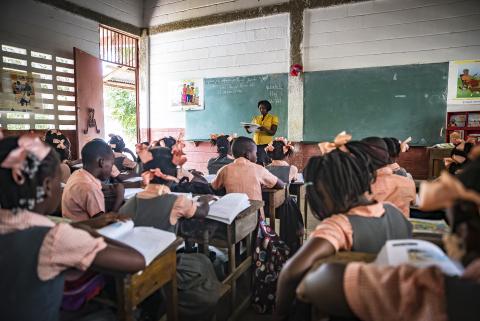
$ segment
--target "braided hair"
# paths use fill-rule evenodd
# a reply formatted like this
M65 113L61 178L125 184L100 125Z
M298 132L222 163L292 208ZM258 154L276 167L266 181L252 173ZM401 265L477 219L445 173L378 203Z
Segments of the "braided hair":
M370 166L367 158L359 154L362 157L357 157L352 153L348 153L337 149L322 156L311 157L305 169L305 179L308 183L307 188L307 193L308 201L313 210L313 214L316 218L321 220L337 213L345 213L352 208L357 206L371 204L364 196L365 192L369 191L373 178Z
M366 143L367 148L362 149L368 156L374 169L376 170L386 166L386 165L390 164L390 157L388 152L388 148L385 142L382 138L376 137L369 137L362 139L362 142Z
M391 137L387 137L383 138L384 141L387 146L391 164L392 163L394 163L399 156L401 151L400 141L398 139Z
M19 186L12 178L12 169L0 168L0 208L12 210L14 212L21 210L33 210L37 203L42 202L44 197L43 184L44 180L48 177L53 177L59 172L60 160L58 155L52 148L47 156L39 163L34 155L28 154L26 160L27 163L25 168L34 174L30 176L28 172L24 172L25 182ZM18 141L19 137L7 137L0 141L0 164L4 161L12 150L18 148Z
M227 155L231 153L231 144L229 140L229 135L222 135L217 137L210 140L212 145L216 146L220 158L227 157Z
M152 152L153 159L143 165L143 172L147 171L156 169L156 168L160 169L162 173L172 176L177 177L177 169L176 165L172 161L173 156L170 149L166 147L156 147L150 149L151 154ZM156 177L150 182L156 184L168 184L170 183L158 177Z

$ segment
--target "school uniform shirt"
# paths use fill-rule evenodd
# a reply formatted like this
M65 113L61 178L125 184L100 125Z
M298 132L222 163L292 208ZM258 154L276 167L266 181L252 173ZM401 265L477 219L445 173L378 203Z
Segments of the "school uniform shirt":
M252 123L262 126L268 129L271 129L272 125L277 125L278 127L279 122L279 118L276 116L271 114L267 114L264 118L263 115L260 115L256 116L252 119ZM268 133L260 132L255 132L253 138L255 144L260 145L264 145L268 144L273 140L273 136L266 134Z
M400 209L400 210L408 219L410 215L410 205L415 203L416 197L416 189L415 182L411 179L394 174L391 168L385 165L385 167L378 169L376 173L377 175L375 182L371 186L372 193L371 197L378 202L390 202Z
M80 221L89 219L97 214L101 212L105 212L105 201L101 183L97 178L84 169L81 169L74 172L70 177L64 189L62 197L62 216L70 219L74 221Z
M217 190L225 187L227 193L244 193L248 195L249 199L254 200L262 200L262 186L268 188L272 188L277 184L278 178L263 167L250 161L243 157L241 157L234 160L234 162L221 168L218 172L217 175L211 184L213 188Z
M361 263L352 263L347 265L344 276L343 286L348 304L357 317L362 320L380 321L385 320L385 316L395 316L394 320L422 321L427 320L448 321L444 276L440 270L434 267L420 268L404 265L397 267L384 267ZM480 259L476 259L466 268L461 278L480 283Z
M387 214L387 210L389 210L391 215L397 215L401 220L406 221L406 220L395 206L391 204L379 202L371 205L354 207L344 214L336 214L329 217L320 222L315 229L310 235L310 238L323 238L333 245L336 251L349 251L353 249L354 245L354 233L352 224L348 216L367 218L380 218ZM397 226L400 234L404 239L412 235L404 231L406 225L411 225L407 222L401 226ZM384 234L398 234L393 232ZM377 237L385 237L380 235Z
M393 163L386 166L390 168L390 170L391 168L394 174L402 176L412 178L408 176L408 172L397 163Z
M290 166L289 181L289 182L296 181L297 179L298 173L298 169L296 166L292 165L290 165L287 161L283 160L272 160L270 166Z
M33 227L51 227L44 239L39 252L37 272L39 279L43 281L51 280L67 269L72 268L79 270L84 271L91 265L97 254L107 246L103 238L95 238L85 231L64 223L56 224L46 217L42 215L28 211L24 211L14 214L8 210L0 209L0 235L18 232Z

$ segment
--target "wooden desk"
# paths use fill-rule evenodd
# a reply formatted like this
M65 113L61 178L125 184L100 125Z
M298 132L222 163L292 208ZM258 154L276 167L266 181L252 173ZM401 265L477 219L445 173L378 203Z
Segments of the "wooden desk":
M117 307L119 320L124 321L135 321L134 312L137 306L153 293L165 286L167 299L167 321L178 321L178 301L176 271L176 251L179 245L183 243L183 239L178 237L177 239L149 265L141 272L133 274L114 273L110 271L100 271L114 276L116 284L117 298Z
M444 162L444 158L450 157L452 150L451 148L427 148L427 149L429 156L428 175L428 179L432 179L438 177L443 169L445 169Z
M250 300L250 296L245 299L240 305L236 306L236 282L238 278L252 266L252 233L257 228L258 222L258 212L264 205L264 201L258 201L250 200L250 207L241 212L230 225L209 219L205 219L204 225L210 224L216 226L216 229L211 236L206 226L203 230L195 230L193 236L180 228L179 235L189 241L203 245L204 251L208 256L208 246L211 245L221 248L226 248L228 255L228 272L227 276L223 282L222 295L231 292L232 319L248 306ZM236 245L245 239L246 241L246 248L247 254L245 259L237 265L235 251Z
M286 197L286 190L284 189L262 189L262 193L266 193L267 194L268 202L268 206L269 224L272 229L272 230L276 231L275 227L276 209L277 208L281 206L285 201Z

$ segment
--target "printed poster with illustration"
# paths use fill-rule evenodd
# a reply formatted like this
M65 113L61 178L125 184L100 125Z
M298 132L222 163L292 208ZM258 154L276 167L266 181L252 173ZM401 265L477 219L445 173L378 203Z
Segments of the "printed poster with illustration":
M203 79L187 79L185 80L173 81L169 82L169 95L170 109L173 111L204 110L204 84Z
M463 60L461 61L454 61L450 62L449 70L448 91L448 102L451 104L480 104L480 60Z
M34 101L35 96L35 92L33 82L33 78L32 76L16 74L12 74L10 75L12 87L12 91L15 97L15 101L16 105L25 108L31 108Z

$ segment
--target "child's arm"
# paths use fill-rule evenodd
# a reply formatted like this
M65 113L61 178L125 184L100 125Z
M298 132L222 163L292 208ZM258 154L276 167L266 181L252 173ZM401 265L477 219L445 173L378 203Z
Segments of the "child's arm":
M315 261L329 256L335 254L335 247L329 242L322 238L311 238L306 242L290 260L289 259L282 269L278 280L275 317L276 320L286 320L288 317L288 313L295 298L296 290L298 285Z
M199 203L195 212L194 216L198 218L203 218L207 216L209 211L210 203L212 201L216 200L217 198L213 196L209 195L205 195L198 198L198 203Z
M124 184L118 183L117 184L113 184L113 187L115 194L116 195L114 204L112 210L113 212L117 212L120 208L124 202L125 194Z
M278 178L276 183L273 187L273 189L281 189L285 188L286 184L280 179L279 180Z

